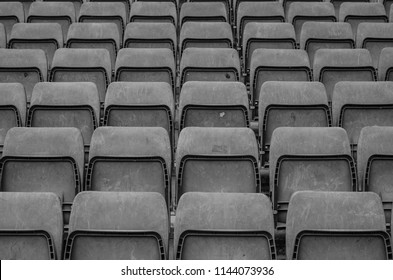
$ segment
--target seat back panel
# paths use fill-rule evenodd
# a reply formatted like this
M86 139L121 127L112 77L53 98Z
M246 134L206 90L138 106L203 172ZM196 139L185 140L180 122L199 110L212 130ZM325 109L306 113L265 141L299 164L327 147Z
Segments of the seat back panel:
M207 109L200 108L196 109L189 109L187 110L184 122L184 127L190 126L207 127L246 127L247 123L244 112L241 108L239 109L234 108L232 109L218 109L220 108L212 109Z

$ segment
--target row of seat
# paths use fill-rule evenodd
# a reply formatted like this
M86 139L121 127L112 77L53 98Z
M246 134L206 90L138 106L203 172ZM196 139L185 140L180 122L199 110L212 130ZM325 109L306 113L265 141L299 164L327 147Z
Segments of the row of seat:
M0 235L0 259L100 259L105 260L114 259L151 260L168 259L170 245L168 213L162 196L154 193L83 192L75 197L70 219L69 234L63 245L61 208L59 198L51 193L0 193L1 204ZM382 203L377 195L371 193L321 192L301 191L295 193L291 199L288 212L288 226L286 234L287 259L372 259L392 259L391 241L384 222ZM194 192L185 194L180 200L174 228L174 257L178 260L221 260L249 260L276 259L277 255L274 236L273 213L269 199L264 194L231 194Z

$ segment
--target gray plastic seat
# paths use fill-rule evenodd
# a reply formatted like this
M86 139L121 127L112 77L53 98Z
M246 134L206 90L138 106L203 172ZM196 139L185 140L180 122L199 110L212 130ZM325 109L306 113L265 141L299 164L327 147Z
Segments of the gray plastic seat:
M357 35L356 40L357 48L364 48L369 50L372 58L374 67L377 67L380 55L382 49L386 47L393 47L393 23L381 23L365 22L358 25Z
M268 166L269 158L269 153L273 131L279 127L328 127L332 125L330 110L328 103L325 89L322 83L316 82L303 82L267 81L262 85L259 97L259 127L260 145L262 152L262 166Z
M130 14L130 22L168 22L173 24L177 27L177 10L176 5L172 2L167 1L163 2L147 1L138 1L132 3L132 6Z
M236 50L228 48L186 48L183 53L180 64L180 82L181 86L188 81L224 81L228 82L239 81L241 73L240 66L240 60Z
M321 49L316 52L313 67L314 80L322 82L325 85L329 103L331 102L333 97L333 92L335 84L340 81L377 81L377 74L372 64L372 60L369 51L365 49Z
M247 90L244 84L239 82L209 82L191 81L184 84L181 91L179 103L180 129L191 126L202 127L249 127L249 106Z
M232 31L230 24L226 22L187 22L182 25L180 33L179 42L179 49L181 54L186 48L194 47L195 48L232 48L233 44L233 40Z
M175 111L174 96L172 88L168 83L162 82L114 82L109 85L106 96L104 111L104 115L103 126L110 126L155 127L161 127L167 130L169 136L173 145L174 129L174 123Z
M49 67L50 67L55 51L59 48L63 48L63 39L62 30L60 24L56 23L16 23L13 27L9 41L9 48L18 49L41 49L45 52L47 59Z
M227 11L224 3L220 2L204 2L187 2L183 4L180 11L179 23L181 27L185 22L192 21L215 22L229 22L228 17Z
M26 94L27 103L29 105L33 88L36 83L46 81L47 77L48 65L45 53L42 49L0 49L0 83L14 83L14 82L23 84Z
M111 60L111 64L112 70L114 67L117 53L120 48L121 42L119 33L117 27L115 23L75 23L70 26L67 37L66 47L71 48L103 49L107 49L110 55Z
M295 192L304 190L338 192L339 191L357 191L357 179L355 163L351 155L351 151L348 137L344 129L335 127L279 127L274 130L271 138L270 155L270 188L272 196L273 209L277 211L276 221L279 228L283 227L287 220L288 205L291 197Z
M287 15L289 11L289 9L292 3L297 2L304 2L308 3L317 2L325 2L322 0L277 0L283 5L286 16Z
M71 215L70 228L64 259L93 260L160 260L168 258L168 247L169 225L167 210L164 199L160 194L154 193L97 192L82 192L76 196Z
M111 63L109 51L105 49L74 49L64 48L56 50L52 65L51 73L49 79L50 82L83 82L87 81L95 83L98 90L101 106L103 106L106 90L111 80Z
M2 153L4 141L7 133L10 128L15 127L21 127L25 125L26 115L26 97L24 88L22 84L18 83L0 83L0 158Z
M35 84L29 110L26 126L31 127L74 127L80 130L83 138L85 149L85 155L89 150L90 141L94 130L98 127L100 119L100 105L98 93L96 85L91 82L80 82L66 83L47 82Z
M1 22L0 25L0 48L6 48L7 46L7 37L4 26Z
M63 41L65 41L67 36L68 30L70 25L76 21L75 13L75 9L74 5L70 2L33 2L30 7L26 20L27 23L57 23L61 25L63 37Z
M300 49L306 50L309 55L311 65L313 65L314 59L315 54L317 50L322 49L351 49L355 47L354 37L350 23L338 22L305 22L302 26L300 37Z
M327 192L308 192L298 192L293 195L289 206L286 235L286 249L287 259L332 260L391 259L392 255L389 237L386 229L382 204L379 197L374 193Z
M258 49L254 51L251 59L250 70L250 85L251 103L258 107L259 96L262 84L267 81L312 81L312 75L308 55L304 50L280 49Z
M24 22L25 15L24 17L24 14L23 5L20 1L18 2L0 2L0 21L4 26L6 33L7 39L11 35L11 31L14 24L16 23L20 23Z
M348 2L364 3L371 2L377 2L381 0L376 0L377 1L371 0L331 0L331 2L334 6L336 11L337 18L339 15L339 11L342 4ZM383 1L385 0L382 0Z
M33 128L15 127L10 129L6 135L1 163L2 167L0 175L1 181L1 191L6 192L53 192L59 197L63 205L64 224L68 224L70 212L73 200L76 194L82 190L83 182L82 178L84 166L83 140L80 131L75 128Z
M42 2L71 2L74 6L75 13L76 17L78 16L80 9L80 8L84 1L87 1L85 0L42 0ZM95 1L93 0L88 0L91 1Z
M117 3L115 2L123 3L123 4L125 7L126 16L127 20L126 22L128 22L129 16L130 16L131 4L135 1L131 0L89 0L89 2L96 2L103 3L107 2L112 3Z
M172 51L166 48L148 48L144 49L138 48L124 48L119 51L116 62L115 71L115 81L140 82L167 82L175 91L175 78L176 72L175 63Z
M383 48L380 55L378 68L379 80L382 81L393 81L393 47L389 47L391 48Z
M177 33L174 24L162 22L164 23L138 22L132 22L127 25L125 32L124 39L124 48L166 48L170 49L173 53L176 58L177 51Z
M287 15L287 22L292 23L295 29L296 37L297 42L300 42L300 36L302 27L304 23L309 21L316 22L335 22L337 21L333 4L329 2L293 2L289 7Z
M356 156L357 146L361 129L366 126L393 126L393 82L338 82L334 89L332 106L333 118L333 122L335 126L343 127L347 132L352 149Z
M177 260L268 260L276 259L276 253L274 239L274 233L273 214L270 201L264 194L253 194L209 193L193 192L184 194L180 199L176 214L176 220L174 238L174 248Z
M225 192L248 193L260 192L260 185L258 145L253 131L249 128L195 127L187 127L182 129L179 136L176 154L176 167L177 181L176 202L185 192Z
M289 23L254 22L250 22L245 26L243 34L242 50L243 62L245 72L250 70L251 60L253 54L255 50L263 48L264 49L296 49L296 42L295 31L293 25Z
M232 0L213 0L215 1L209 0L179 0L180 4L180 11L181 9L183 4L187 2L200 2L204 3L209 2L219 2L224 4L227 11L228 11L228 15L230 15L230 12L232 8ZM149 0L152 1L158 1L156 0ZM173 1L175 0L171 0Z
M3 260L37 260L62 259L63 220L61 210L61 206L59 198L53 193L36 193L16 192L12 193L0 192L0 210L1 214L0 225L0 258Z

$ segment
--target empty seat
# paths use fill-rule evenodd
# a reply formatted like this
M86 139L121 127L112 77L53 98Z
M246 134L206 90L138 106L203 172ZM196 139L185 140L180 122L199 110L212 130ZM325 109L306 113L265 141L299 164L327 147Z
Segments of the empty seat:
M191 126L202 127L249 127L249 118L248 97L246 88L244 84L239 82L207 82L191 81L184 84L181 91L179 103L180 129Z
M44 83L39 83L34 87L26 125L29 127L76 127L81 131L85 147L85 154L89 149L90 142L93 132L98 126L100 118L100 105L98 93L96 85L90 82L81 82L65 83L48 82Z
M316 52L313 67L314 80L322 82L325 85L329 103L332 101L333 90L336 83L340 81L376 81L377 77L376 72L372 65L372 60L369 51L365 49L321 49Z
M267 49L258 49L254 51L251 59L250 72L250 83L251 103L257 106L261 87L264 82L269 81L311 81L312 77L309 60L307 53L303 50Z
M0 48L6 48L7 46L7 39L5 29L3 24L1 22L0 24Z
M104 2L102 3L108 2L112 4L113 3L120 2L118 3L123 3L125 9L127 20L128 21L130 14L131 6L132 2L135 2L132 0L89 0L89 2Z
M107 49L110 55L112 68L114 68L117 53L120 48L121 41L117 27L115 23L75 23L70 26L67 37L66 47L71 48L103 49Z
M380 199L376 194L372 193L328 192L316 192L307 191L294 193L289 204L286 235L286 247L287 259L345 260L376 259L392 259L392 254L389 236L386 230L382 205Z
M289 11L289 9L292 3L297 2L306 2L308 4L314 2L323 2L323 0L277 0L282 3L282 4L284 8L286 16L287 15Z
M176 57L177 45L177 36L176 29L174 25L170 23L164 23L136 22L132 22L127 25L125 32L124 39L124 48L167 48L171 50Z
M0 172L1 182L1 190L5 192L54 192L61 200L63 205L64 223L68 225L69 215L74 197L81 190L83 185L82 180L84 165L83 142L82 136L79 130L75 128L30 128L14 127L9 130L6 136L5 140Z
M237 10L237 14L235 14L235 19L236 27L238 42L243 42L242 38L244 29L247 23L252 22L284 22L285 20L284 11L281 3L277 2L260 2L256 1L250 2L240 2Z
M70 25L75 22L75 10L74 5L70 2L33 2L30 7L29 12L26 19L26 22L31 23L45 23L49 22L52 23L58 23L62 26L63 41L65 41L67 36L68 30Z
M317 22L336 22L335 10L333 4L329 2L292 2L289 8L287 15L287 22L292 23L295 29L296 37L297 42L300 42L300 35L303 24L308 21Z
M180 12L180 16L179 21L181 27L185 22L190 21L201 21L206 22L210 21L217 22L229 22L226 8L223 2L187 2L182 5Z
M269 198L262 194L241 194L219 193L208 193L195 192L184 194L180 199L176 214L176 222L174 235L176 258L178 260L268 260L276 258L276 253L274 241L274 232L273 215Z
M133 192L155 192L160 193L170 204L171 157L170 139L166 130L159 127L99 127L94 132L91 143L88 168L86 173L85 190L102 191Z
M36 83L46 81L47 77L48 65L45 53L43 50L39 49L0 49L0 83L11 83L15 82L23 84L26 94L27 103L29 104L33 88Z
M388 18L384 7L382 3L357 3L345 2L340 6L339 15L339 21L344 22L349 22L352 27L353 33L356 34L359 23L364 22L388 22Z
M393 47L389 48L385 48L381 50L381 52L379 60L378 70L379 80L382 81L393 81L393 71L392 73L393 67Z
M199 48L232 48L233 44L233 40L232 31L230 24L225 22L187 22L182 25L179 40L179 49L181 54L186 48L192 47Z
M52 65L49 81L54 82L83 82L87 81L94 82L97 87L101 104L103 105L105 98L106 89L111 80L111 65L109 52L105 49L70 49L65 48L56 50Z
M167 22L177 25L177 10L176 5L172 2L158 2L140 1L132 3L132 7L130 15L130 22Z
M358 3L371 2L377 2L381 0L378 0L347 0L331 0L331 2L334 6L336 11L337 18L339 15L339 10L342 4L343 4L347 2L354 2ZM385 1L387 0L383 0L381 1Z
M0 209L1 216L0 223L0 258L3 260L29 260L62 259L63 222L60 200L54 193L30 193L20 192L10 193L0 192L0 200L1 198Z
M238 54L236 50L228 48L188 48L184 50L180 64L180 81L181 85L188 81L239 81L241 72L240 71L240 62Z
M0 2L0 21L4 26L6 33L7 39L11 35L11 31L14 24L16 23L20 23L24 22L24 13L23 6L21 2Z
M55 51L59 48L63 48L63 39L62 30L60 24L56 23L16 23L13 27L9 41L9 48L18 49L41 49L45 52L48 62L49 67L50 67Z
M300 48L306 50L309 55L311 66L313 63L315 54L318 49L350 49L355 47L354 38L352 31L351 25L349 23L337 22L329 23L331 22L305 22L302 26L300 37Z
M262 165L268 165L269 159L269 153L271 142L272 134L275 129L279 127L327 127L332 125L331 116L326 94L326 91L322 83L316 82L284 82L268 81L262 85L259 97L259 128L260 144L262 151Z
M85 192L81 192L75 199L70 222L70 229L65 251L64 259L94 260L154 260L167 259L168 255L168 246L169 226L167 210L163 196L155 193Z
M296 49L296 40L294 27L289 23L273 23L249 22L245 27L243 35L242 49L243 63L245 70L249 70L252 55L256 49L264 48L265 49Z
M78 20L79 22L90 23L115 23L117 27L120 38L120 42L124 41L123 40L123 36L127 21L126 9L124 3L110 1L112 2L96 2L98 3L90 2L86 2L82 4L79 15Z
M248 193L260 192L260 185L258 151L258 146L254 132L249 128L195 127L187 127L181 130L179 137L176 154L176 164L177 183L176 202L185 192L225 192Z
M357 191L357 178L355 166L351 153L348 137L344 129L335 127L328 128L326 127L279 127L274 130L271 138L270 155L270 188L272 195L273 209L278 211L276 218L279 227L283 226L286 220L288 205L291 197L295 192L305 190L338 192L336 191Z
M158 48L154 49L150 48L145 49L137 48L126 48L120 50L117 57L115 69L115 81L140 82L165 82L172 86L174 92L175 86L175 76L176 74L175 63L172 51L166 48Z
M393 47L393 23L378 23L367 22L361 23L358 26L356 41L358 48L365 48L369 50L372 58L374 67L378 66L379 57L382 49L386 47Z
M358 140L362 128L366 126L393 126L393 82L341 82L336 84L334 90L332 106L333 117L334 125L343 127L347 132L354 154L356 154Z
M26 117L26 100L25 91L23 85L19 83L0 83L0 158L2 153L4 141L7 133L10 128L15 127L20 127L24 126Z
M103 125L106 126L161 127L166 129L171 139L174 137L174 125L175 109L173 89L168 83L162 82L114 82L109 85L106 96L105 104Z
M82 4L85 0L41 0L44 2L71 2L74 6L75 13L76 17L78 16L80 9L80 8ZM92 1L94 0L90 0Z

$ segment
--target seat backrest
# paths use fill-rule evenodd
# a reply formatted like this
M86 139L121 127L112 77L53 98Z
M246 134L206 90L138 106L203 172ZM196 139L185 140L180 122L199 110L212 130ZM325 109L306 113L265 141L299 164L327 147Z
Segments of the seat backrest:
M220 2L187 2L182 5L180 12L179 23L181 27L185 22L190 21L201 21L208 22L206 21L221 22L229 22L228 18L228 14L224 3Z
M392 73L393 67L393 47L382 48L381 53L379 59L378 72L380 81L393 81L393 71Z
M11 31L14 24L20 22L24 22L25 20L23 5L21 2L0 2L0 21L4 26L6 33L7 37L11 36Z
M177 26L177 9L175 3L171 2L162 2L138 1L132 3L132 6L130 14L130 22L142 21L145 22L169 22Z

